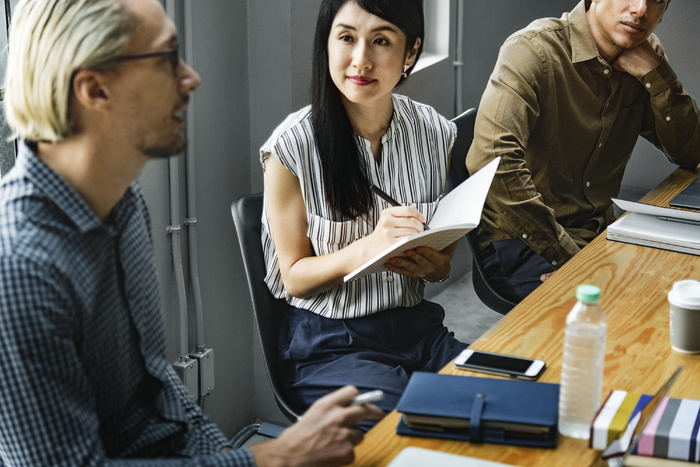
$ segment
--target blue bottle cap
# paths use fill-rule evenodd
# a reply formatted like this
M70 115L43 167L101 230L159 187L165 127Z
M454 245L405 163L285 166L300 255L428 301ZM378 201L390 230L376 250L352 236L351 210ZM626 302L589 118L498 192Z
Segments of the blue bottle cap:
M601 291L599 287L592 285L579 285L576 290L576 296L577 300L584 302L598 302L600 298Z

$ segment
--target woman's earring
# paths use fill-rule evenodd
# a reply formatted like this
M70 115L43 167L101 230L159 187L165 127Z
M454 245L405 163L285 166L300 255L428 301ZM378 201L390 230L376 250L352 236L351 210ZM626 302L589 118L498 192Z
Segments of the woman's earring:
M404 65L404 67L402 75L405 80L408 76L407 70L410 68L408 65Z

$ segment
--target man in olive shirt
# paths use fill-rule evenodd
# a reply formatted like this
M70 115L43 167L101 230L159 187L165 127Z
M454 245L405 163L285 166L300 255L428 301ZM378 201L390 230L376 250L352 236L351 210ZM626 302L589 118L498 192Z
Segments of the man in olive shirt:
M497 289L512 300L519 301L605 229L614 218L610 198L618 195L625 166L640 135L662 150L669 160L683 167L694 168L700 163L700 114L694 101L684 90L668 62L658 39L652 32L661 20L671 0L582 0L574 9L559 18L539 19L506 40L479 106L473 143L465 161L471 174L499 155L502 159L485 206L478 236L487 275Z

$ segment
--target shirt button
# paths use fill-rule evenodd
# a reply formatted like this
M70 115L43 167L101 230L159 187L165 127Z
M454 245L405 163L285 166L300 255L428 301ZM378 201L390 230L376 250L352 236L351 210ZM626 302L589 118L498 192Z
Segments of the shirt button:
M651 87L651 83L646 83L646 88L650 88Z
M528 235L527 234L523 234L522 237L523 239L527 239L528 237Z
M387 277L387 282L393 282L394 279L393 276L391 276L391 275Z
M557 264L557 262L558 261L555 260L551 261L551 264L554 266L558 265Z
M668 116L665 118L667 122L671 121L671 117L669 116Z
M590 188L591 186L591 182L586 182L586 188Z
M605 70L604 68L604 74L607 75L610 73L610 70L606 68Z

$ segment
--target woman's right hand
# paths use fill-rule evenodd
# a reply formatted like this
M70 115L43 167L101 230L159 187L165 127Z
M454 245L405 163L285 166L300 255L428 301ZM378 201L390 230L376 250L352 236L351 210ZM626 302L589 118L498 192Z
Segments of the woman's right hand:
M396 206L383 210L373 232L369 237L375 242L377 253L390 246L402 237L410 236L423 231L424 229L425 216L412 206Z

